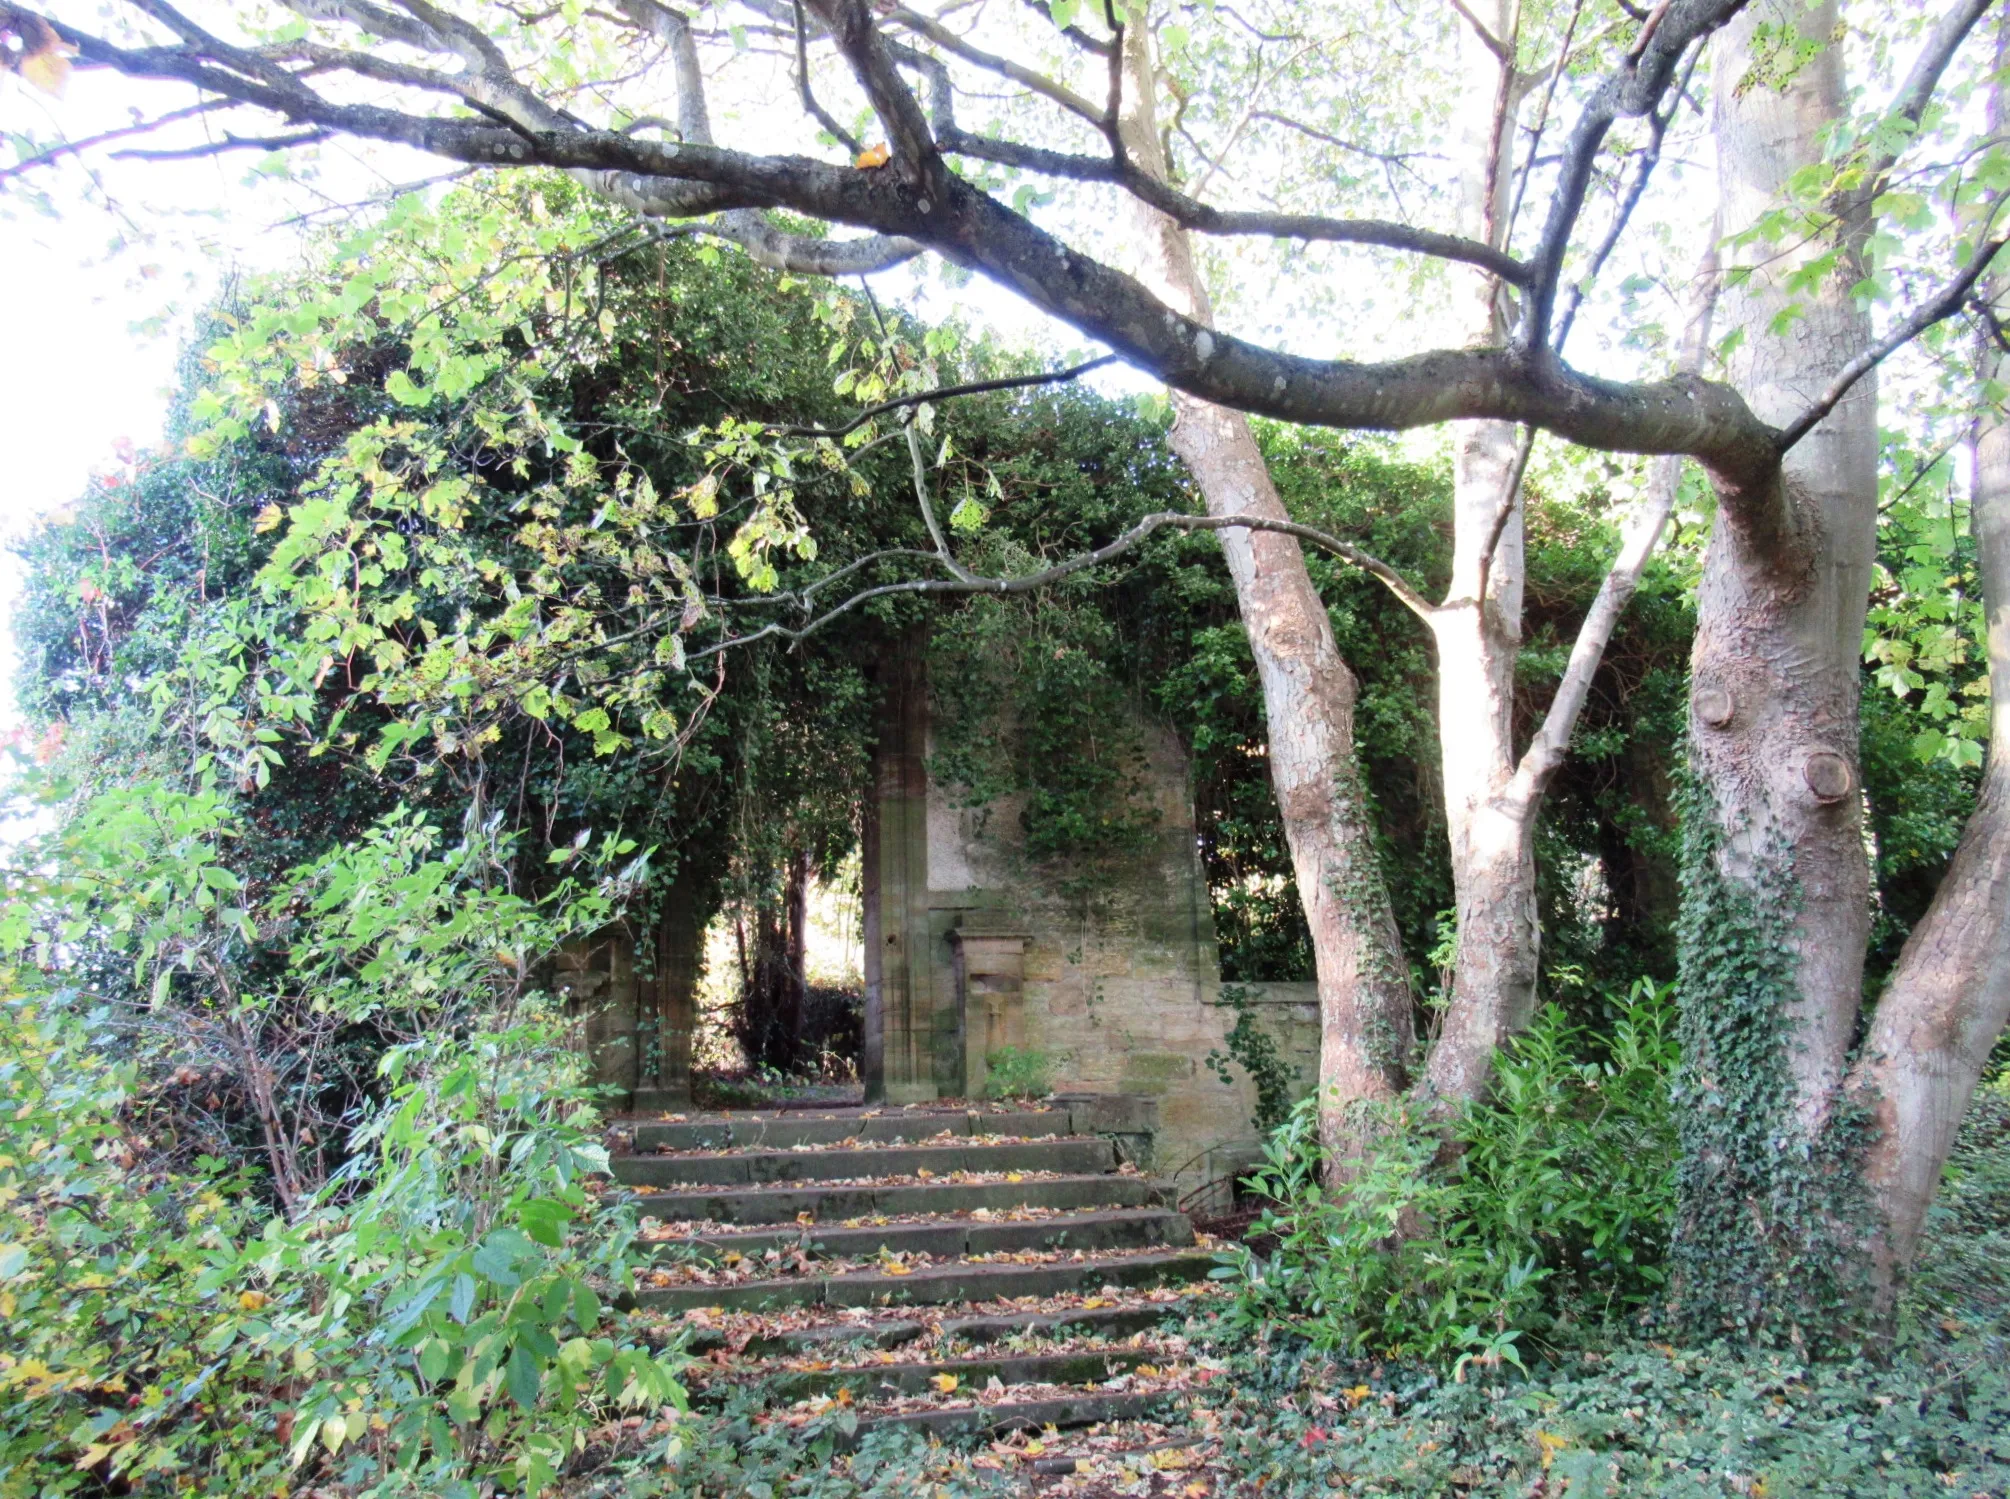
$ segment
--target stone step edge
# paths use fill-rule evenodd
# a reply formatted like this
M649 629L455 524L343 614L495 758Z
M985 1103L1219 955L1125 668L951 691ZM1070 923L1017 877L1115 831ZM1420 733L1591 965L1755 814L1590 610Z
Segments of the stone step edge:
M1116 1392L957 1408L860 1415L851 1433L840 1432L837 1446L850 1451L869 1432L903 1427L916 1430L938 1439L1001 1435L1014 1431L1040 1431L1049 1428L1064 1429L1147 1418L1177 1399L1178 1391Z
M1033 1138L1080 1135L1067 1109L977 1112L941 1111L928 1114L861 1114L851 1117L813 1116L792 1118L714 1116L672 1121L637 1120L627 1124L636 1152L660 1150L666 1147L687 1149L788 1148L854 1139L862 1142L925 1141L947 1134L954 1138L980 1138L989 1134Z
M996 1210L1024 1206L1052 1206L1078 1209L1132 1207L1167 1191L1159 1182L1135 1175L1104 1173L1065 1173L1021 1183L899 1180L894 1182L849 1184L805 1182L703 1187L676 1186L635 1191L635 1205L641 1213L671 1221L704 1220L786 1224L832 1200L845 1204L829 1214L837 1218L933 1211L970 1211L980 1207ZM781 1216L762 1218L750 1215L760 1211L777 1211ZM726 1207L727 1213L713 1212L713 1207Z
M856 1306L982 1302L1010 1296L1048 1294L1093 1282L1131 1287L1158 1282L1165 1274L1191 1270L1190 1279L1201 1279L1216 1263L1213 1253L1203 1250L1173 1250L1118 1258L1049 1261L1032 1264L950 1264L896 1276L877 1271L748 1281L729 1285L693 1285L644 1288L635 1293L631 1304L658 1311L681 1311L704 1308L752 1310L786 1306ZM1055 1282L1053 1290L1001 1290L1016 1281L1029 1287Z
M1039 1384L1088 1387L1146 1366L1177 1366L1181 1357L1165 1348L1093 1348L1047 1353L1034 1352L931 1361L858 1365L822 1370L736 1370L703 1386L708 1392L729 1384L755 1385L764 1390L770 1403L784 1404L850 1389L854 1399L876 1398L889 1386L895 1395L925 1394L937 1377L953 1376L964 1393L975 1394L995 1378L1004 1386Z
M1042 1312L967 1315L928 1322L903 1319L868 1324L844 1323L797 1329L749 1340L742 1351L752 1356L809 1351L833 1346L890 1349L932 1336L982 1345L1020 1335L1057 1334L1072 1328L1087 1336L1124 1337L1155 1329L1172 1319L1186 1320L1200 1303L1184 1297L1166 1302ZM701 1355L728 1345L722 1330L701 1327L687 1337L685 1348Z
M652 1258L660 1261L691 1252L713 1260L735 1251L747 1257L775 1249L802 1247L813 1258L858 1257L840 1247L851 1239L867 1254L880 1245L899 1250L902 1241L956 1237L956 1243L927 1251L946 1257L983 1254L1037 1246L1019 1241L1109 1228L1119 1230L1164 1229L1159 1235L1140 1240L1175 1247L1193 1244L1192 1225L1185 1215L1167 1208L1145 1206L1061 1213L1043 1218L985 1220L944 1218L880 1225L798 1224L650 1240ZM1097 1248L1142 1247L1104 1243Z
M959 1171L996 1172L1055 1170L1111 1171L1119 1164L1113 1144L1100 1136L1065 1136L990 1141L981 1136L953 1144L906 1144L830 1149L754 1149L699 1153L658 1152L614 1157L611 1162L613 1178L627 1185L754 1185L843 1180L882 1176L914 1176L924 1169L938 1175Z

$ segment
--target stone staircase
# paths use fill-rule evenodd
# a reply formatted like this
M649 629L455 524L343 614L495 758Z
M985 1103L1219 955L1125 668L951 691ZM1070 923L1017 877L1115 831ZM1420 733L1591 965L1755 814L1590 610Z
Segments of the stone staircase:
M771 1418L801 1424L830 1417L847 1438L892 1423L942 1435L987 1434L1140 1419L1168 1412L1174 1395L1210 1373L1179 1330L1208 1294L1212 1255L1154 1181L1128 1159L1140 1137L1111 1131L1108 1101L1080 1099L1014 1107L946 1105L693 1114L624 1122L614 1177L637 1193L656 1267L642 1276L639 1304L682 1329L694 1355L694 1396L711 1401L751 1386Z

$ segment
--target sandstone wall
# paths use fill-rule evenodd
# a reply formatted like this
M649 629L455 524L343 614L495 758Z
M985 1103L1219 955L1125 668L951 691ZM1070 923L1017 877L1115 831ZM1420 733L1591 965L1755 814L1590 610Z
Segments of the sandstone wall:
M867 883L868 905L868 1033L878 1021L881 1050L868 1049L867 1096L896 1103L983 1093L986 1054L1008 1044L1045 1055L1055 1091L1124 1094L1155 1099L1158 1128L1155 1169L1190 1186L1226 1172L1252 1141L1253 1090L1238 1068L1227 1083L1206 1065L1210 1052L1221 1052L1236 1015L1222 1005L1210 904L1196 839L1187 764L1177 737L1157 724L1141 723L1147 750L1146 783L1159 817L1152 845L1141 854L1087 868L1027 859L1015 797L976 807L929 777L928 699L918 668L909 664L892 686L882 730Z

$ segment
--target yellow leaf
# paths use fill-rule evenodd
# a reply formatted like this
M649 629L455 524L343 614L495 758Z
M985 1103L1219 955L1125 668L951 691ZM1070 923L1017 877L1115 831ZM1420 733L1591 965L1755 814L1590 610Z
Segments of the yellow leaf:
M1549 1469L1554 1460L1556 1453L1569 1445L1569 1437L1538 1429L1534 1434L1541 1451L1541 1464L1544 1470Z
M26 29L33 36L24 36L25 49L15 64L23 79L43 92L60 97L64 92L71 69L68 58L76 54L76 48L64 40L42 19L31 14L16 12L17 19L27 22Z
M1009 1183L1016 1184L1024 1181L1024 1174L1020 1172L1008 1172L1006 1178Z
M911 1267L897 1263L885 1265L884 1270L886 1274L900 1276L911 1274Z
M278 504L267 504L258 513L254 519L254 531L263 534L276 528L283 522L284 512Z
M941 1373L931 1377L931 1384L941 1393L946 1395L954 1392L959 1387L959 1380L957 1376L951 1374Z
M836 1394L836 1400L839 1406L850 1406L853 1402L853 1393L849 1387L841 1387Z
M1141 1364L1136 1366L1135 1373L1142 1378L1155 1378L1159 1376L1161 1371L1156 1366L1149 1364Z
M873 169L885 165L890 159L890 150L886 144L882 143L868 148L857 156L854 164L857 169Z
M247 1290L239 1294L238 1302L241 1308L247 1311L256 1311L261 1309L267 1304L269 1299L265 1293L255 1290Z
M1351 1407L1359 1404L1370 1396L1371 1390L1367 1384L1362 1384L1341 1391Z

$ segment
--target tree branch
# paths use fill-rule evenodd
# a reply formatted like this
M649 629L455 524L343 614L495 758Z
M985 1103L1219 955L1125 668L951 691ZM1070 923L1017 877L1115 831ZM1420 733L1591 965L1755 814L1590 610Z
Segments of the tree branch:
M1248 515L1197 516L1176 512L1155 512L1144 517L1109 543L1032 573L1008 577L988 577L964 572L956 578L907 580L862 590L796 628L775 621L749 634L726 639L687 653L686 660L697 660L773 637L799 643L851 610L875 598L902 595L1013 595L1033 591L1126 554L1161 530L1199 532L1244 529L1283 533L1310 543L1372 573L1421 618L1429 618L1430 606L1394 569L1347 542L1315 528L1291 522ZM820 580L798 596L804 598L827 580Z
M1655 460L1644 502L1625 527L1621 547L1579 629L1563 675L1542 722L1514 772L1508 794L1525 808L1532 808L1562 764L1603 655L1667 523L1679 491L1683 458L1672 454ZM1678 357L1680 368L1691 374L1702 364L1721 281L1714 238L1704 254L1692 285L1691 309Z
M1609 383L1573 371L1544 346L1522 349L1447 349L1379 363L1307 358L1265 348L1184 317L1131 278L1072 248L951 172L933 155L914 170L862 171L802 157L759 155L700 143L653 141L560 119L548 129L511 128L464 117L414 114L370 103L338 103L291 75L255 76L194 46L126 49L53 21L88 66L112 67L131 77L178 80L220 97L261 107L291 122L415 147L456 162L494 167L539 165L592 175L592 186L656 216L775 206L922 244L995 280L1165 382L1200 399L1287 421L1339 427L1398 430L1475 417L1528 422L1581 445L1613 451L1689 453L1733 483L1759 481L1777 470L1777 438L1730 387L1689 377L1644 384ZM1712 23L1738 0L1677 0L1646 54L1676 33L1675 18L1697 11ZM912 98L900 84L900 98L883 106L933 148ZM890 51L871 45L864 67L881 95L894 68ZM813 10L837 6L845 23L867 25L863 0L807 0ZM1232 218L1211 213L1194 216L1202 231L1242 227ZM1420 233L1396 225L1389 242L1408 249Z
M793 6L796 53L796 73L800 97L805 110L856 159L863 149L860 142L820 105L812 90L809 73L807 26L801 0L794 0Z
M1572 283L1567 304L1558 322L1552 346L1560 355L1589 290L1616 246L1643 194L1651 175L1658 163L1668 129L1702 53L1700 46L1690 57L1665 111L1649 113L1650 139L1626 194L1619 204L1613 219L1582 276Z
M1097 127L1101 127L1102 113L1099 107L1063 84L1010 60L979 49L940 23L911 9L900 7L890 13L889 19L923 36L946 52L975 66L1017 83Z
M1201 203L1121 161L1059 152L969 134L959 130L944 135L939 142L943 151L1073 180L1110 182L1123 188L1190 231L1225 236L1261 236L1371 245L1472 264L1518 286L1527 283L1530 269L1505 252L1478 241L1384 220L1334 219L1316 215L1219 209Z
M1778 434L1779 449L1783 454L1793 447L1843 400L1853 386L1891 354L1926 330L1958 312L1975 286L2007 241L2002 237L1982 243L1964 270L1882 338L1844 365L1820 396Z
M1583 108L1565 146L1548 215L1536 253L1532 256L1526 315L1517 336L1517 348L1530 351L1547 345L1564 259L1590 183L1597 156L1608 133L1619 119L1649 114L1658 107L1687 49L1732 20L1747 0L1663 0L1649 16L1627 57L1601 82Z
M956 560L939 525L928 481L926 463L915 422L910 418L905 424L905 436L911 462L912 480L917 501L928 533L938 558L954 577L965 582L977 582L977 577Z
M239 137L226 132L222 139L181 148L127 148L109 153L113 159L141 160L159 162L208 158L238 150L280 151L289 148L319 143L332 137L335 132L326 128L317 128L281 136Z
M841 438L877 416L926 403L940 402L963 396L1068 382L1094 370L1117 362L1118 355L1105 355L1059 371L990 379L934 389L918 394L893 399L867 408L841 426L830 428L807 426L771 427L769 432L782 437Z
M205 102L168 112L151 120L141 120L131 125L110 130L78 140L57 142L39 154L25 158L0 171L0 185L39 167L52 164L63 157L79 154L114 141L152 133L165 125L240 106L231 101Z

